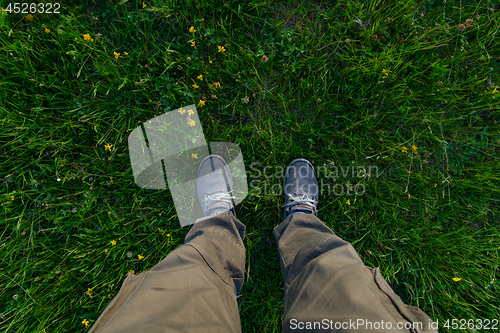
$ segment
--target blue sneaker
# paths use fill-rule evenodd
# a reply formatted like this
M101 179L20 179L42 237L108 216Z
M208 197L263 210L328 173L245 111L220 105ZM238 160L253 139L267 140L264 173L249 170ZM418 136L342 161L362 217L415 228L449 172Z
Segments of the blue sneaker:
M199 166L197 174L197 190L199 201L202 207L205 216L216 215L226 210L236 216L234 208L234 201L235 197L231 195L232 193L232 177L227 164L221 156L217 155L209 155L202 160Z
M317 215L317 207L319 196L319 188L316 174L313 166L311 162L303 158L297 158L290 162L290 163L287 167L283 183L283 192L285 196L285 205L280 207L284 208L283 219L286 219L290 214L299 213L312 214Z

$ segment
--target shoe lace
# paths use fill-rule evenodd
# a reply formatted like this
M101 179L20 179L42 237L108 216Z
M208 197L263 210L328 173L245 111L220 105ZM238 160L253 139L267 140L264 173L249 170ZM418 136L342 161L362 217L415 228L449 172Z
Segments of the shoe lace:
M204 210L206 211L208 206L213 203L216 202L225 202L229 204L233 203L232 202L231 200L236 199L236 198L237 197L229 195L234 191L232 190L228 192L216 192L211 194L207 194L205 198L201 199L205 204Z
M310 206L313 212L313 214L317 212L317 210L314 205L318 203L318 201L313 199L314 197L310 195L306 194L301 194L301 195L294 193L288 195L288 197L292 201L284 205L280 208L289 207L285 209L290 209L294 206L299 204L304 205Z

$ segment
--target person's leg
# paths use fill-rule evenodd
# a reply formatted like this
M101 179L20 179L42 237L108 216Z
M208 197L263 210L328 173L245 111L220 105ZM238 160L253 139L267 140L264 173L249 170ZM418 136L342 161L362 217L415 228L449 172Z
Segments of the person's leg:
M128 333L145 332L152 333L167 332L210 333L241 332L241 328L236 297L240 293L243 283L245 259L244 237L245 227L235 216L232 188L232 176L222 156L211 155L204 158L200 163L197 175L197 192L205 217L197 220L185 238L185 244L177 248L158 264L151 269L136 276L132 274L124 281L121 290L106 308L89 332L94 333Z
M245 260L245 251L243 243L245 227L233 214L221 211L219 215L211 216L193 225L185 239L185 243L172 252L164 259L150 270L137 275L130 274L125 280L119 292L107 306L89 332L94 333L178 332L203 333L241 332L240 320L236 298L242 289Z
M313 166L308 160L298 159L289 163L283 184L286 202L283 222L274 229L273 234L277 242L285 286L283 332L438 332L430 327L431 319L420 309L406 305L393 291L381 274L378 268L374 269L365 266L352 245L334 234L332 230L316 217L319 190ZM420 330L416 325L421 324Z
M433 322L425 313L418 308L406 305L393 291L381 274L379 270L366 267L351 244L335 235L330 229L314 215L297 213L287 217L273 232L278 244L285 287L283 332L438 332L428 326ZM421 322L421 329L404 329L404 324L416 327ZM308 321L313 329L300 330L301 327L307 328ZM314 322L320 323L314 329ZM403 328L398 330L398 325Z

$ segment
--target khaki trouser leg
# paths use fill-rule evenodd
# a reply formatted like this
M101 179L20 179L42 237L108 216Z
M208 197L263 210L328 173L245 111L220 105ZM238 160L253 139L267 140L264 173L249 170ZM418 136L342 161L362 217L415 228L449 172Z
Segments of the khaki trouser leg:
M131 274L125 279L119 292L108 305L89 332L94 333L129 333L146 332L150 333L169 332L210 333L241 332L241 328L236 297L242 289L245 260L245 251L243 243L245 226L229 213L224 213L203 219L193 225L186 237L185 243L176 249L150 270L136 275Z
M245 228L235 217L226 212L195 223L186 237L185 244L179 247L153 268L136 276L132 274L124 281L121 290L109 304L89 332L93 333L130 332L241 332L236 296L240 293L243 282L245 255L243 243ZM285 283L285 310L283 326L283 332L397 332L397 323L410 324L422 322L422 329L402 329L398 332L438 332L429 328L430 318L418 308L406 305L392 290L378 270L364 266L351 244L341 239L313 215L295 214L290 216L274 230L281 258L281 267ZM320 323L322 327L310 329L299 329L302 325L313 324ZM391 331L376 327L382 323L386 326L391 323ZM335 330L336 323L345 327ZM325 319L329 328L325 330Z
M428 326L433 321L419 308L406 305L393 291L381 274L379 270L366 267L351 244L337 236L314 215L304 214L292 214L273 230L281 258L281 267L285 284L283 332L438 332ZM417 321L421 323L421 329L405 329L403 325L417 325ZM384 329L390 325L392 329ZM314 329L314 322L318 323ZM398 330L398 323L402 328Z

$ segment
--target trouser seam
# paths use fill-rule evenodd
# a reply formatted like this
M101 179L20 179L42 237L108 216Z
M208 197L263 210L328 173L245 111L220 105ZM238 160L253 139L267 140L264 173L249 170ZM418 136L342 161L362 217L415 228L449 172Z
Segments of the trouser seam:
M374 280L375 283L380 291L390 300L401 316L403 318L407 321L411 323L415 323L414 322L413 318L409 318L404 312L399 305L399 303L395 301L388 291L384 290L383 286L377 280L377 275L378 277L377 270L378 270L381 276L379 277L383 278L383 277L379 269L375 269ZM410 331L417 331L418 333L418 330L414 330L410 329ZM396 323L397 321L395 317Z
M305 267L311 263L311 261L315 259L324 247L327 242L331 239L336 237L337 236L332 236L330 237L324 241L323 240L323 244L320 247L316 252L315 254L311 259L311 260L306 263L300 270L300 271L295 274L291 280L289 280L288 284L291 284L294 279L302 272Z
M222 281L223 282L230 287L233 287L223 279L211 266L208 262L203 255L194 245L188 243L183 245L188 245L194 248L200 255L207 265Z

